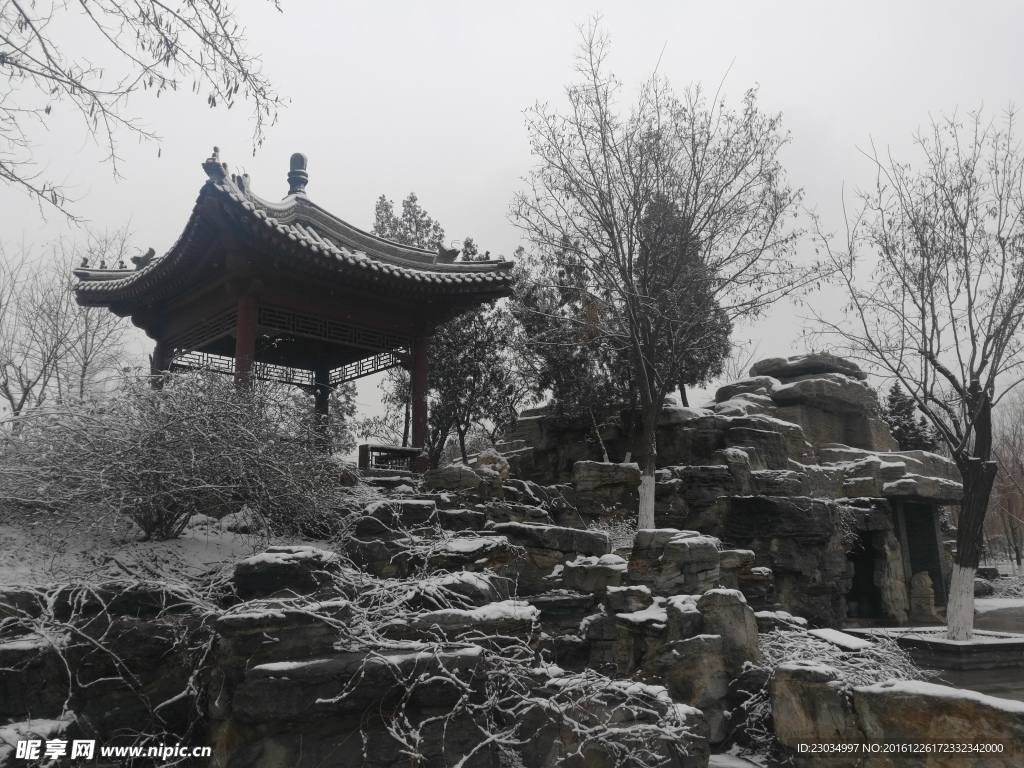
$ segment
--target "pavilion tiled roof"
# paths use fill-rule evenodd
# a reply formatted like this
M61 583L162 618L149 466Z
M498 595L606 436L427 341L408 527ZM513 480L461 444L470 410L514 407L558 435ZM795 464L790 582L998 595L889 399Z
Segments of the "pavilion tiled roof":
M230 175L215 151L213 156L202 165L208 176L182 234L165 255L138 259L136 269L91 267L86 263L76 270L76 299L83 305L114 306L124 310L179 294L197 281L225 220L251 237L261 252L288 259L290 264L328 281L363 284L374 290L421 296L471 294L494 298L510 294L513 281L511 261L445 261L442 254L389 241L360 230L316 205L306 197L305 156L293 155L289 194L278 204L252 194L247 176Z

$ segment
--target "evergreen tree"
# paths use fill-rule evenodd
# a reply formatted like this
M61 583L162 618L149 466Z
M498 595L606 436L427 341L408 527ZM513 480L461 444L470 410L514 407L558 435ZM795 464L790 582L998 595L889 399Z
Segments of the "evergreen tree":
M437 466L446 445L453 434L457 437L462 458L467 461L466 438L474 424L487 423L492 436L515 421L518 406L525 394L510 363L509 350L513 347L514 319L503 307L482 306L462 314L438 327L430 339L428 355L430 362L428 371L429 405L427 445L428 465L433 468ZM404 244L432 250L442 249L446 232L421 206L412 192L402 203L401 217L394 214L394 204L383 195L376 201L373 234ZM408 445L411 398L408 371L392 368L382 385L384 403L391 409L385 416L363 421L365 432L395 443L400 434L403 445ZM490 251L481 253L472 238L465 238L460 255L462 261L481 261L490 259ZM398 408L404 409L404 415L398 416Z
M895 382L889 392L881 414L888 425L901 450L916 450L935 451L938 445L939 437L923 416L917 413L917 408L913 399L900 388Z

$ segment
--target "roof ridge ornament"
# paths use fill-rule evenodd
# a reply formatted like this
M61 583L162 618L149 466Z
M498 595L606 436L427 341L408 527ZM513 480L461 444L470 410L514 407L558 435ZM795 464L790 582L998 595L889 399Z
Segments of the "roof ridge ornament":
M227 163L221 163L219 157L219 147L214 146L212 155L201 165L211 180L220 181L225 180L227 173Z
M308 160L307 156L301 153L294 153L290 159L290 168L287 178L289 185L288 195L305 194L305 188L308 182L307 164Z
M130 257L130 261L135 265L135 269L138 270L142 269L147 266L152 261L155 256L155 249L151 247L142 255L137 255Z

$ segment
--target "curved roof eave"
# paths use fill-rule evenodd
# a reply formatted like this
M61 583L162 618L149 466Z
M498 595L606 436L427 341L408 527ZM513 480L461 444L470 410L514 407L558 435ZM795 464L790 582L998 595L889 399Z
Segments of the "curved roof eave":
M392 284L392 289L423 293L482 294L489 299L510 293L512 284L511 261L436 263L436 253L388 241L360 230L316 205L301 191L289 195L280 203L269 202L251 193L247 177L229 176L225 164L218 163L216 154L203 165L208 176L182 234L167 253L139 264L135 270L78 268L74 273L79 280L74 290L80 303L99 305L150 298L163 298L188 282L200 265L202 252L216 237L216 226L204 210L211 199L218 200L224 213L255 234L275 239L279 249L304 255L309 266L361 279Z

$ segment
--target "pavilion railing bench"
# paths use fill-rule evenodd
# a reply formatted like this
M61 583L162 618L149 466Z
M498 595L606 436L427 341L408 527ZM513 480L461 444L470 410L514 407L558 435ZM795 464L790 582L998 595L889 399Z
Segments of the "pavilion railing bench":
M409 471L415 471L415 461L423 452L423 448L395 446L384 444L363 444L359 446L358 465L360 470L373 469L399 469Z

